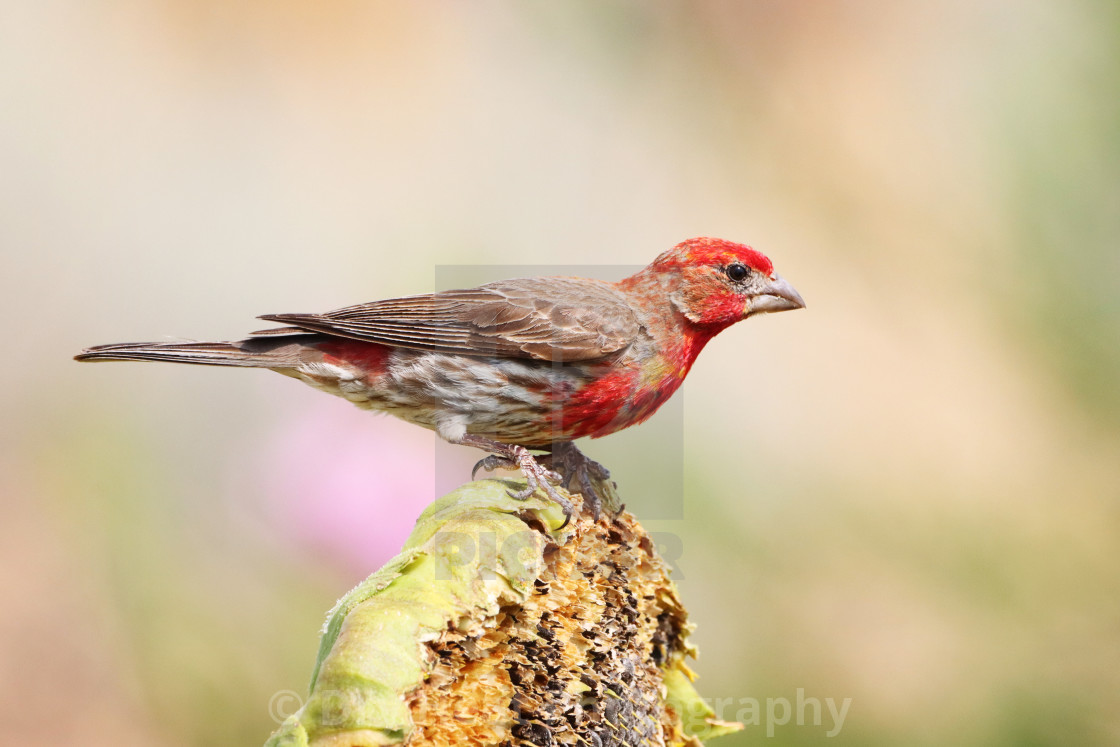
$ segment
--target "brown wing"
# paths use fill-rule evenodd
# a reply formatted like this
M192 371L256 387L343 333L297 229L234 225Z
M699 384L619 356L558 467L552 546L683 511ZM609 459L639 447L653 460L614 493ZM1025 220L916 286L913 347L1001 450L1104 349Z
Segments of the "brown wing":
M490 355L558 361L577 361L602 357L628 346L638 334L639 323L622 294L607 282L578 278L529 278L496 282L475 288L379 301L344 308L323 314L278 314L259 317L306 330L400 347L475 355ZM278 330L265 330L265 334L283 333Z

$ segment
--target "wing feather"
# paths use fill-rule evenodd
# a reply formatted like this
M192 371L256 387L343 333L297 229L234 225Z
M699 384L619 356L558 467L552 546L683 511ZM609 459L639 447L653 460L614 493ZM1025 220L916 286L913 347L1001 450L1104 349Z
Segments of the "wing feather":
M640 324L622 294L609 283L579 278L529 278L496 282L476 288L384 300L342 308L323 314L278 314L259 317L305 330L402 347L474 355L487 355L559 361L589 360L605 356L627 347L638 334Z

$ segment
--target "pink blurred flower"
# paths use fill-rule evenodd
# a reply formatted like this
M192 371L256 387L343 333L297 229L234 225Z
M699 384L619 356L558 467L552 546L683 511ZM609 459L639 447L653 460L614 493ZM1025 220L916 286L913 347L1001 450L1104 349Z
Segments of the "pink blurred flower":
M324 400L291 417L261 449L253 478L272 518L299 543L335 562L364 574L373 571L398 552L420 513L435 497L470 479L470 467L482 454L443 444L430 432L387 416L380 416L335 402ZM443 480L435 477L437 463Z

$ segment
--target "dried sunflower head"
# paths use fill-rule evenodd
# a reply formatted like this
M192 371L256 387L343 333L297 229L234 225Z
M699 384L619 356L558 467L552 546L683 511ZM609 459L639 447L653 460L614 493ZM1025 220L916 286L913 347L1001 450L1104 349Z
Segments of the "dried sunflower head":
M343 598L328 617L307 703L270 738L268 746L449 745L689 745L742 727L718 721L695 692L684 658L696 652L688 645L686 613L652 541L630 513L580 518L559 532L563 517L554 504L534 500L516 501L507 496L508 481L486 480L467 485L436 502L423 514L401 554Z

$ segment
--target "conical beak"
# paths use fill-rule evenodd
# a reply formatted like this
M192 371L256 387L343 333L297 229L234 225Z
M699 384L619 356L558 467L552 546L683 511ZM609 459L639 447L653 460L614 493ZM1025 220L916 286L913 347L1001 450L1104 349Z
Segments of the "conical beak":
M751 299L746 316L752 316L758 314L779 312L804 308L806 304L798 292L785 280L775 273L759 292Z

